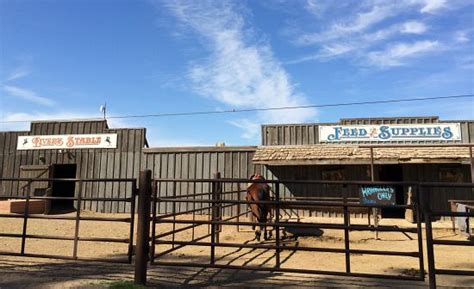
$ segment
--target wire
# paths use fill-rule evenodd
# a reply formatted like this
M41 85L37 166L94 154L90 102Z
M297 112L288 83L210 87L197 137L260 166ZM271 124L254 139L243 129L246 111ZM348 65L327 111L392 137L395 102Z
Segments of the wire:
M261 108L241 109L236 109L212 111L177 112L173 113L162 113L154 114L132 115L110 116L106 119L116 119L139 118L162 117L192 116L199 115L210 115L217 114L238 113L252 112L265 111L272 111L285 110L302 109L315 108L336 107L347 106L366 105L381 104L396 103L411 102L433 100L469 98L473 98L474 94L466 94L462 95L456 95L432 97L397 99L393 99L369 101L357 102L338 103L328 104L321 104L293 106ZM42 121L40 120L11 120L9 121L0 121L0 123L18 123L36 121ZM90 120L92 118L79 118L75 119L53 119L53 121L59 121L63 120L72 121Z

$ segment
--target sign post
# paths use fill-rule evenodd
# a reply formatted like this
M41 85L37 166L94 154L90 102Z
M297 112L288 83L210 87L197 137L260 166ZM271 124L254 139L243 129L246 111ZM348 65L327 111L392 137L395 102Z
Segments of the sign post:
M396 204L395 193L395 189L393 186L379 185L369 185L360 187L359 198L361 204L374 205L374 204L381 205L386 205L388 206ZM378 235L377 226L378 228L380 209L378 208L373 208L374 223L375 231L375 238L378 239Z

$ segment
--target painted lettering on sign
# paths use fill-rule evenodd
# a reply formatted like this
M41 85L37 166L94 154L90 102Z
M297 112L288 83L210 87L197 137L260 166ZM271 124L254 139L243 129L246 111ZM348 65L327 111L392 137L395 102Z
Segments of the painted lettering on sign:
M80 149L103 148L117 148L117 134L84 134L82 135L55 135L33 136L18 136L17 150L48 149Z
M457 123L442 123L438 124L403 125L371 125L349 126L320 126L319 129L320 142L340 142L363 141L378 141L427 140L433 140L446 141L461 140L460 125Z
M363 204L373 204L392 205L396 205L395 192L395 188L391 186L370 185L372 186L360 186L360 202Z

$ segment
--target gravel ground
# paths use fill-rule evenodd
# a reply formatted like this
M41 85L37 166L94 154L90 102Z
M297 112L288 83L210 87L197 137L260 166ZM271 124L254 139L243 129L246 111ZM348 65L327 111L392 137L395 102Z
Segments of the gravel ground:
M296 287L300 288L353 287L379 287L392 288L423 287L427 285L420 282L400 282L294 274L264 272L185 268L150 266L149 281L151 286L162 288L171 287ZM104 282L133 279L133 265L18 257L0 256L0 288L100 288ZM353 254L351 258L351 268L352 272L413 276L419 272L418 258ZM417 251L418 245L415 234L404 234L396 232L379 233L380 240L375 240L373 232L350 232L350 248L357 249L403 251ZM281 252L282 268L294 268L345 271L344 254L316 252L296 252L289 249ZM216 264L223 264L273 267L275 263L275 253L271 250L259 249L216 248ZM459 247L437 246L435 250L437 268L466 269L474 269L474 253L472 247ZM296 241L290 234L282 243L289 248L298 246L332 248L344 248L343 230L314 230L312 236L299 237ZM123 223L80 221L80 236L127 238L129 233L129 224ZM100 258L125 258L128 244L89 242L79 242L78 256ZM74 235L74 221L58 220L40 220L30 219L28 223L28 234L70 236ZM28 239L26 245L26 253L72 255L72 241ZM187 246L157 259L163 261L209 263L209 247ZM220 238L220 242L233 243L256 243L253 232L247 227L241 227L238 233L236 227L224 226ZM449 230L450 222L437 222L435 226L434 234L436 239L453 240L462 240L466 238ZM21 233L23 219L13 219L1 218L0 223L0 233ZM438 277L438 285L474 287L474 278ZM0 238L0 251L20 252L20 239L8 238ZM403 226L415 226L403 220L383 219L382 224ZM175 240L190 241L193 233L191 229L176 234ZM305 221L342 223L342 219L306 218ZM207 226L198 226L194 232L194 237L205 236L208 231ZM157 227L157 234L169 231L172 225L162 224ZM156 246L156 254L171 248L167 245ZM119 214L99 214L108 217L125 217ZM352 223L364 223L365 219L352 219ZM85 212L81 215L100 215L92 212ZM181 219L191 219L193 216L182 216ZM171 240L171 235L161 240ZM206 215L196 218L207 219ZM177 228L188 226L179 224ZM275 243L271 240L262 243Z

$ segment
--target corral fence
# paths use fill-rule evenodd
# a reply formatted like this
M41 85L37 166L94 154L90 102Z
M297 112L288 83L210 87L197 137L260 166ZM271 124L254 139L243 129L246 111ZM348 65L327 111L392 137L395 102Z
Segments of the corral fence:
M19 200L24 201L22 214L8 214L4 213L0 214L0 218L16 218L23 219L21 233L0 232L0 237L13 238L20 239L21 244L19 252L0 251L0 255L50 258L71 260L94 261L120 263L132 263L134 240L135 203L138 192L137 183L136 179L98 179L34 178L0 178L0 183L11 182L22 183L20 195L0 195L0 199ZM112 222L129 223L129 238L93 237L86 237L80 236L80 227L83 222L90 222L88 221L107 222ZM79 242L88 242L121 243L128 244L127 249L124 253L127 257L126 259L108 258L94 258L78 256L78 250ZM122 202L129 203L131 208L129 217L108 217L86 216L81 215L81 203L87 201L110 202ZM74 222L74 236L69 236L32 234L28 234L28 221L32 219L55 220L69 220ZM28 252L28 239L56 240L69 241L73 241L72 251L70 255L48 254L33 252ZM56 215L30 214L30 207L35 200L41 200L45 202L62 201L74 202L76 208L74 216ZM84 189L86 184L91 183L111 184L124 183L130 186L131 196L119 198L95 197L90 197ZM31 188L35 182L48 182L52 183L56 182L77 184L76 196L72 197L52 196L35 196Z
M444 187L453 187L470 189L474 195L474 183L464 183L466 184L456 183L451 184L445 183L420 183L419 185L421 198L423 202L423 213L426 229L426 237L427 255L428 269L430 288L436 288L436 275L447 275L470 276L474 276L474 270L438 268L436 268L435 246L451 246L474 247L474 239L471 234L467 240L435 240L433 237L433 233L432 222L443 217L460 218L465 218L467 230L470 230L471 226L469 218L474 217L474 211L472 208L462 212L457 211L435 210L432 209L430 199L434 196L434 192L437 188ZM473 249L469 251L468 248L466 254L474 254ZM474 198L469 200L474 202Z
M311 181L279 180L263 181L272 187L274 198L270 201L247 201L243 194L246 190L237 189L250 183L248 179L220 179L217 173L215 179L191 179L187 180L169 179L154 179L153 190L150 257L152 265L230 269L303 273L345 276L415 280L424 280L423 250L422 241L421 212L417 183L409 182ZM280 190L281 184L292 184L309 185L314 184L334 186L395 185L413 188L413 201L408 205L392 205L391 208L409 209L416 213L416 227L403 227L383 225L369 225L351 224L350 211L355 209L382 208L386 206L375 204L362 204L352 198L345 196L328 200L305 197L280 198ZM351 256L355 254L360 254L384 256L397 256L418 259L419 270L417 276L388 275L370 272L362 273L353 270ZM411 233L416 235L418 247L413 251L375 250L355 249L350 246L350 233L355 231L390 232ZM345 266L339 271L317 270L283 267L280 254L283 250L332 253L345 255ZM284 246L281 233L284 229L326 229L343 231L344 248L330 248L302 246ZM274 250L274 266L257 266L224 264L217 262L216 248L223 248ZM219 239L223 226L235 226L237 230L241 226L253 226L265 225L273 228L275 235L274 244L227 242ZM302 222L301 220L284 220L283 210L302 209L309 210L328 207L338 208L343 211L343 223ZM186 246L198 246L210 249L208 262L184 262L163 260L165 256ZM262 223L241 220L247 213L249 204L268 204L274 209L274 222ZM175 188L183 184L190 188L201 186L209 188L208 192L183 194L176 196ZM171 204L172 213L156 215L156 207L164 204ZM176 235L190 230L190 240L177 239ZM230 207L235 207L235 214L223 216L222 211ZM157 232L156 227L161 225L169 225L169 230ZM195 228L208 226L204 233L196 234ZM196 219L196 215L201 214L207 212L207 219ZM156 246L169 245L166 249L157 252ZM175 208L185 208L179 211ZM379 262L384 262L382 257Z
M0 196L4 198L25 200L24 214L0 214L0 218L19 218L23 220L21 233L1 232L0 237L20 238L21 246L19 252L0 252L0 255L55 258L76 260L132 263L132 257L135 252L135 283L145 284L148 264L155 266L190 267L304 273L360 277L413 280L423 281L425 277L424 262L428 263L428 275L431 288L436 288L436 276L441 274L474 276L474 270L436 268L435 246L462 246L467 248L474 246L474 241L444 240L433 238L432 222L441 217L474 217L473 211L457 212L433 210L429 203L439 187L474 189L474 183L432 183L408 182L342 181L281 180L263 181L271 186L274 198L270 201L245 201L245 194L249 179L222 179L218 173L211 179L152 179L150 170L141 171L138 186L136 179L51 179L1 178L0 182L25 182L23 196ZM412 210L417 225L406 227L372 224L363 225L352 223L351 212L355 210L379 209L387 206L375 204L364 204L346 195L328 198L296 197L281 197L280 190L285 183L305 185L318 184L332 187L378 185L401 186L412 191L411 200L407 205L393 205L389 207ZM29 213L28 206L34 199L47 200L67 200L74 201L78 209L84 201L125 202L130 204L130 216L122 218L110 217L83 216L80 209L76 210L75 215L38 215ZM351 233L360 231L383 232L397 232L416 236L417 249L409 251L358 249L350 246ZM419 268L414 276L381 274L370 272L357 272L357 265L351 257L355 254L382 256L393 256L416 259ZM344 248L327 248L307 246L287 247L283 242L282 231L290 229L317 229L338 230L343 232ZM324 252L344 256L345 263L341 270L315 270L283 266L285 262L281 257L282 251ZM274 251L273 263L259 266L223 264L216 255L217 248L258 249ZM220 237L224 226L234 226L237 232L252 225L265 225L272 228L275 234L274 242L252 243L231 242ZM130 224L129 238L80 237L80 225L86 221L123 222ZM125 259L105 258L101 259L80 257L77 250L79 242L107 242L128 244ZM304 222L287 218L284 211L296 209L311 209L328 207L337 208L343 212L343 223ZM74 235L65 237L33 234L28 233L28 223L29 219L71 220L74 224ZM129 183L132 192L131 196L120 198L92 197L80 189L88 182L116 183L121 182ZM77 183L78 189L75 197L34 196L28 188L35 182L52 182L56 181ZM73 241L73 250L69 256L41 254L28 251L28 239L43 239ZM168 255L186 246L195 246L210 249L207 262L169 260ZM274 221L266 224L248 221L245 217L249 215L248 206L254 203L269 204L274 210ZM422 221L426 223L426 237L427 261L423 257ZM180 240L177 235L184 232L189 232L190 240ZM157 214L158 206L169 208L169 212ZM181 186L181 195L176 195L177 186ZM137 228L133 227L137 208ZM190 192L183 194L183 188ZM135 230L138 237L134 241ZM196 185L202 189L196 190Z

